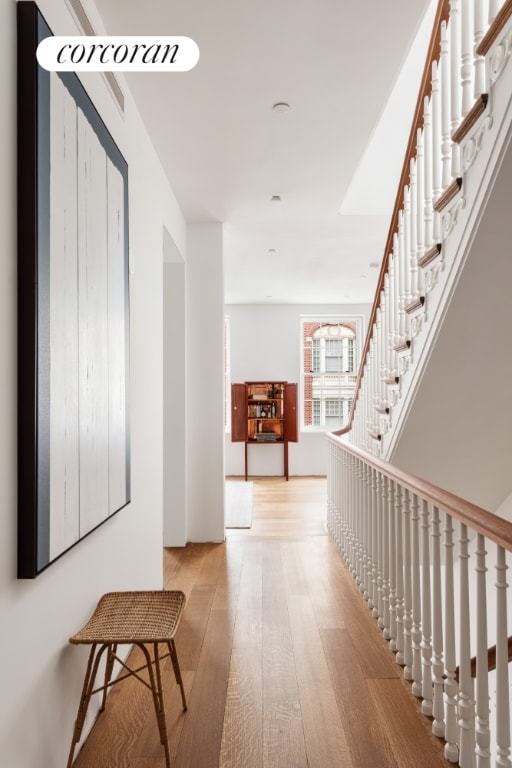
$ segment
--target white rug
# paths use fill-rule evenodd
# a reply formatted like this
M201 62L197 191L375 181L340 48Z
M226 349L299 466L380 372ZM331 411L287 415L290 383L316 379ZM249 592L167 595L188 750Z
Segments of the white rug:
M225 528L251 528L252 522L253 496L253 482L235 481L227 481L225 484Z

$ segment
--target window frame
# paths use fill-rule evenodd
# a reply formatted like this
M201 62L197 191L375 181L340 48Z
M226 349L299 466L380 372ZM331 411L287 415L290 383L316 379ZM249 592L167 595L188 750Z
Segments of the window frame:
M349 314L339 314L322 314L300 315L300 368L299 397L300 431L306 433L320 432L324 433L343 426L344 422L340 421L339 427L328 426L320 424L305 424L306 411L305 392L305 383L307 376L305 369L305 337L304 324L309 323L316 323L320 325L339 324L349 324L355 326L355 335L352 353L348 352L346 363L352 362L352 370L339 373L357 377L360 363L366 328L365 316L359 313ZM312 355L312 372L320 373L320 350L318 356L318 372L313 364L315 359ZM342 403L346 398L340 398L341 420L346 409ZM323 409L322 404L327 399L333 399L328 397L320 401L320 420L322 420ZM347 398L350 406L353 399L353 394ZM315 422L315 413L312 409L311 420ZM324 371L324 374L329 374L329 371ZM313 353L313 344L311 348ZM350 407L347 412L350 413Z

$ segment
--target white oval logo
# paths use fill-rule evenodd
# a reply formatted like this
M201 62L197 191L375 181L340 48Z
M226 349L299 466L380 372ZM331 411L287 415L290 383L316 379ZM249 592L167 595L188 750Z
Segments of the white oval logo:
M165 37L155 36L55 36L46 38L38 44L37 59L40 66L49 71L152 71L183 72L191 70L198 62L200 53L197 44L191 38L180 36Z

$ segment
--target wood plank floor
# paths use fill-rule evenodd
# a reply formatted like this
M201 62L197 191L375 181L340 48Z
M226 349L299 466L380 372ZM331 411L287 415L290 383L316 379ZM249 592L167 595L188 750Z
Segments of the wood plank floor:
M253 528L228 531L225 544L199 544L164 551L164 586L182 589L189 597L176 643L188 699L188 712L182 713L179 692L169 662L165 663L166 710L173 768L434 768L449 765L443 758L443 744L432 736L430 722L423 716L411 691L325 528L326 481L322 478L255 478ZM149 692L135 680L128 680L112 690L105 708L74 764L78 768L166 768Z

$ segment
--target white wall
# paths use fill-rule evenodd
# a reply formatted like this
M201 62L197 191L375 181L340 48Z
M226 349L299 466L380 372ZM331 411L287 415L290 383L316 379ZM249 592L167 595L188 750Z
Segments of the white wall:
M186 266L166 229L164 235L164 273L163 277L164 315L164 476L164 510L163 533L164 546L184 546L187 542L187 517L186 494L187 469L186 454L186 402L187 398L186 375Z
M349 316L364 315L364 334L371 308L367 305L226 305L225 314L230 317L231 351L231 382L272 379L300 383L301 369L301 316L341 314ZM300 431L298 443L289 443L289 475L325 475L327 471L327 442L323 432L310 432ZM283 447L279 445L248 446L248 474L268 476L283 474ZM226 475L244 475L244 443L231 443L231 433L226 433Z
M224 336L223 299L223 230L221 224L192 224L188 229L187 259L186 314L187 320L186 331L187 365L186 369L187 459L187 541L224 541L224 414L223 363Z
M54 768L65 766L85 668L86 650L69 645L68 638L86 621L101 594L109 590L136 588L160 588L162 584L163 428L162 299L162 232L164 225L180 250L185 252L186 225L128 94L124 120L99 75L90 75L84 83L129 164L130 243L134 273L131 277L131 383L132 503L33 580L16 580L17 501L16 418L16 176L15 159L16 91L16 40L15 1L1 0L0 51L0 168L0 314L2 331L0 338L0 529L0 614L3 667L0 703L0 752L2 765L14 768ZM55 34L77 33L63 0L40 0L39 5Z

